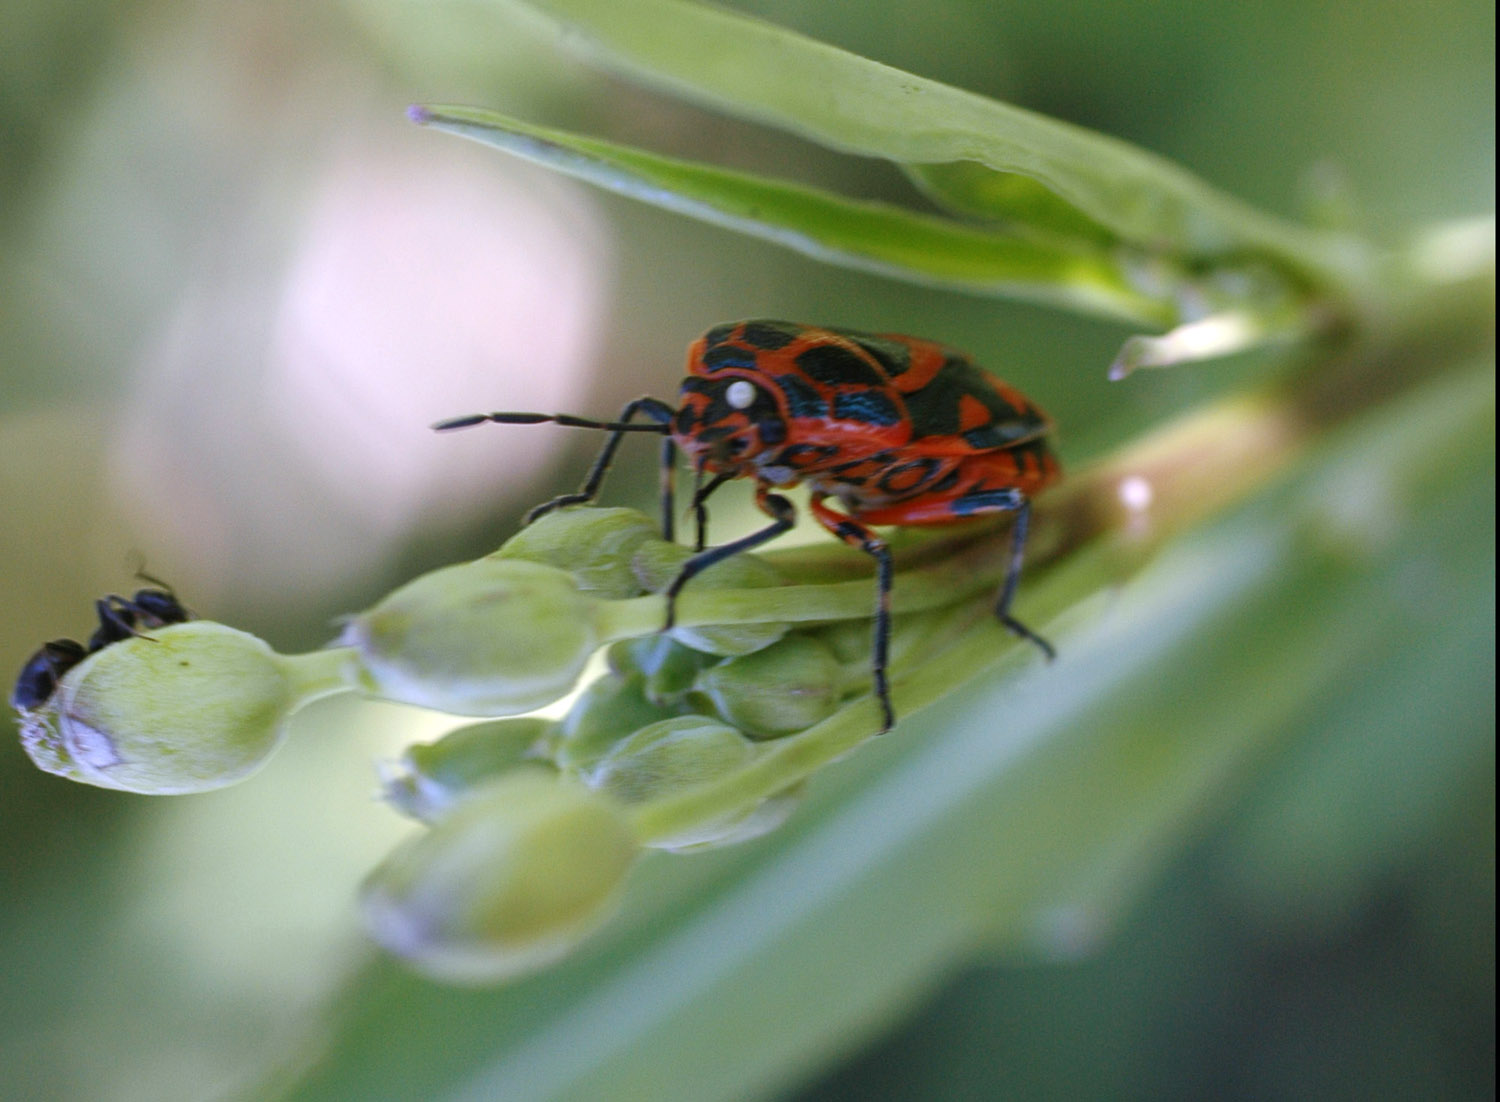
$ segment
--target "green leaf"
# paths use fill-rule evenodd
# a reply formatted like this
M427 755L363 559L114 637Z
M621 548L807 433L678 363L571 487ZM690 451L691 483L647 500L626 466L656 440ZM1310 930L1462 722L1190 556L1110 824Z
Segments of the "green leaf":
M1100 315L1154 324L1170 320L1174 310L1164 298L1150 298L1132 285L1116 257L1094 243L1056 238L1044 241L965 224L876 202L852 200L803 185L658 155L593 138L528 124L487 110L450 106L412 108L415 121L487 144L621 194L775 242L820 259L938 287L1045 301Z
M728 113L790 131L833 149L919 166L972 162L990 171L1028 176L1088 219L1140 248L1195 259L1247 252L1272 256L1324 284L1346 269L1340 254L1350 243L1272 218L1214 189L1176 165L1129 143L898 70L736 13L681 0L526 0L527 5L562 25L568 39L645 82ZM924 184L958 208L974 212L986 194L997 197L993 217L1009 215L1004 187L974 187L977 174L971 169L958 173L923 171Z

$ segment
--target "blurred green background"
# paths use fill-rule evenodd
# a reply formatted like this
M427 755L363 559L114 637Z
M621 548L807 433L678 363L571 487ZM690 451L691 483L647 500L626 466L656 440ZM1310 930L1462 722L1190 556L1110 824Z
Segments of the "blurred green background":
M890 166L848 159L670 101L580 63L524 13L485 3L11 3L0 26L0 564L6 584L0 668L15 669L43 639L87 633L92 598L128 588L135 553L201 613L260 633L285 652L321 645L337 619L418 570L492 548L528 506L575 481L594 442L545 429L433 437L430 421L479 408L562 409L605 415L639 393L671 394L690 338L723 319L770 316L930 336L972 351L1050 409L1072 467L1257 374L1254 361L1104 381L1124 329L1040 309L914 288L833 268L581 186L405 122L409 101L467 102L672 153L808 180L846 193L920 204ZM1428 653L1439 687L1455 653L1469 659L1463 692L1400 698L1412 738L1470 748L1416 795L1402 784L1411 746L1368 757L1310 709L1288 739L1301 749L1211 815L1112 942L1081 964L1023 965L1007 960L933 972L922 996L840 1043L788 1093L821 1098L1482 1097L1493 1096L1493 619L1489 629ZM339 980L365 960L352 900L360 876L408 827L373 799L371 761L437 729L400 709L331 701L300 718L291 745L254 781L221 793L161 801L87 789L35 772L12 738L0 745L0 1096L18 1099L211 1098L259 1077L296 1048ZM1423 223L1493 208L1494 8L1478 2L1163 3L766 0L732 5L881 61L1121 136L1179 161L1225 189L1283 215L1333 207L1376 240L1395 243ZM1323 807L1358 875L1261 892L1248 854L1322 834L1286 825ZM1493 607L1493 513L1488 493L1473 497L1473 531L1454 535L1476 607ZM1341 779L1370 767L1356 793L1420 801L1420 814L1394 807L1398 835L1369 828L1383 816L1340 812ZM648 448L611 478L612 502L649 503ZM1493 456L1471 476L1493 491Z

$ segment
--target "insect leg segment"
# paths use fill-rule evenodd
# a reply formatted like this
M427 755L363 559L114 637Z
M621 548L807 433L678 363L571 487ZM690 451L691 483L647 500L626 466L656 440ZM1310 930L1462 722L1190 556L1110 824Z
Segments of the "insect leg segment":
M675 409L656 399L644 396L629 403L613 423L561 414L493 413L453 419L433 426L439 431L466 427L488 421L509 424L530 424L550 422L567 426L605 430L610 434L577 493L557 497L530 510L523 521L527 524L562 506L591 503L595 498L626 432L653 432L665 435L662 452L662 485L661 492L664 538L670 541L673 537L672 471L676 456L675 446L669 434ZM638 415L648 418L650 423L634 422Z
M1035 644L1050 662L1056 658L1055 648L1047 641L1011 615L1010 609L1018 584L1024 559L1024 551L1029 529L1031 506L1029 501L1023 500L1016 511L1016 516L1012 529L1010 553L1006 576L994 608L997 619L1012 633Z
M755 499L757 506L774 520L771 524L735 541L699 552L684 562L677 576L663 593L667 599L667 617L662 630L670 630L675 624L676 600L683 588L692 578L705 569L736 555L756 548L788 531L794 526L796 517L795 507L787 498L770 492L763 486L758 486Z
M882 711L882 725L880 733L890 730L896 720L890 699L887 669L891 629L891 595L894 571L892 554L886 541L870 528L848 516L834 511L824 504L825 494L813 494L809 508L819 524L843 542L872 556L876 563L877 599L871 664L874 692Z
M706 500L726 482L737 476L733 473L726 472L715 475L707 484L701 484L701 478L696 486L691 505L694 513L696 529L694 551L701 552L705 549L707 540L707 517Z
M116 595L110 595L95 602L99 625L89 640L89 652L93 653L115 642L119 642L137 635L137 611L133 603Z

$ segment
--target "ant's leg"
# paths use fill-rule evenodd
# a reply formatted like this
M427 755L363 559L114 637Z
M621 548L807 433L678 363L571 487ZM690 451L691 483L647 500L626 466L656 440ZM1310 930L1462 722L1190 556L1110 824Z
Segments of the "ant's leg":
M99 625L89 640L88 650L91 654L111 644L137 635L136 625L137 621L136 611L130 601L115 595L110 595L95 602Z

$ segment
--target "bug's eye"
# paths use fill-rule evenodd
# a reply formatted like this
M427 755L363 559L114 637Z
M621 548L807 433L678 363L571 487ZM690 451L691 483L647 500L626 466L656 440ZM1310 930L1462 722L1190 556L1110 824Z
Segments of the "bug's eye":
M749 408L754 402L756 397L756 389L754 385L746 380L740 379L730 383L725 392L725 399L732 408L742 410Z
M728 443L728 448L731 455L737 455L743 452L749 447L749 441L742 437L732 437Z

